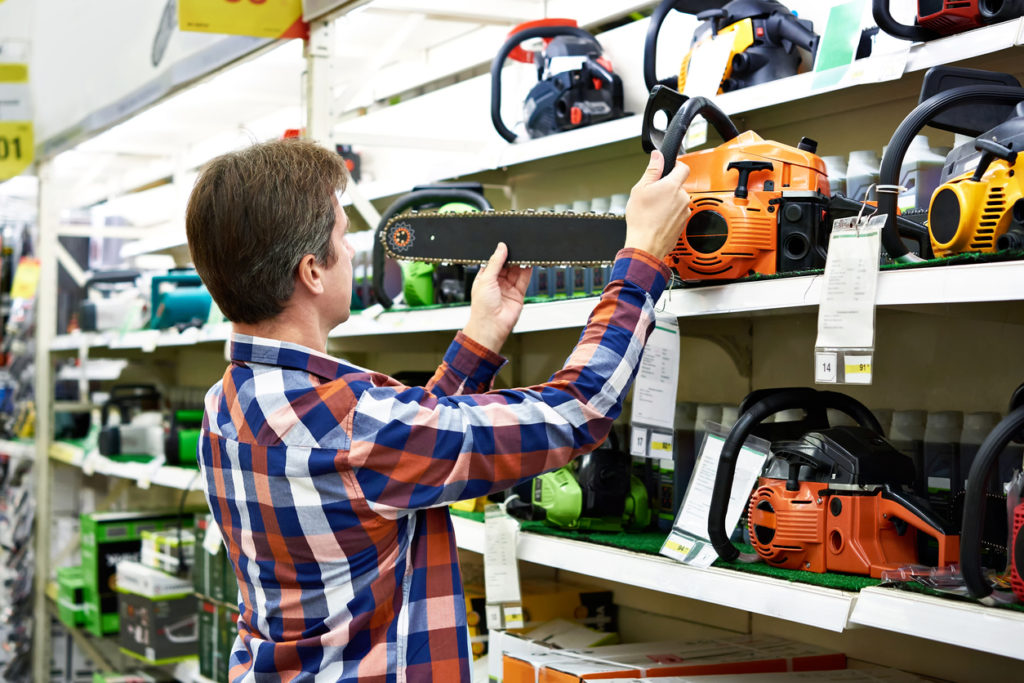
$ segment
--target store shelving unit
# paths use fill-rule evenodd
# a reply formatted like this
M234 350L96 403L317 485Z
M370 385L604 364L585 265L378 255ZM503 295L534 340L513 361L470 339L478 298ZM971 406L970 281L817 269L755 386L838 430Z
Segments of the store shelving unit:
M875 587L852 593L715 568L700 570L660 558L561 538L525 533L519 539L519 557L524 561L656 592L709 602L838 634L860 627L870 627L1024 660L1024 614ZM973 59L972 64L1005 64L1024 55L1024 18L927 43L908 45L906 51L876 56L855 65L838 84L817 89L813 73L721 96L716 101L728 114L766 121L776 127L801 125L815 106L832 112L853 98L913 97L915 78L931 65ZM630 117L546 138L507 145L494 136L468 154L451 154L443 166L403 165L380 179L360 185L361 194L378 204L418 183L452 179L475 179L509 187L516 206L520 188L529 188L529 175L552 164L568 167L593 163L594 155L620 155L627 145L638 160L639 116ZM900 314L924 311L935 316L969 319L972 305L983 304L1013 325L1024 290L1024 265L1021 261L885 271L879 277L878 306ZM672 290L663 297L658 309L686 321L688 329L714 328L722 319L753 327L754 321L788 322L793 316L811 317L821 296L821 276L804 276ZM229 325L215 325L198 330L40 335L41 400L49 400L47 367L52 359L94 354L131 358L133 363L173 362L193 348L212 356L229 339ZM462 328L469 312L465 306L423 310L370 311L356 314L330 336L337 343L373 342L386 336L405 342ZM365 117L333 121L323 138L372 141L388 135L393 117L407 116L414 121L439 101L455 97L486 97L486 77L477 77L386 109L370 111ZM151 486L198 490L192 469L119 463L87 456L81 449L39 441L35 456L94 473L136 481L141 489ZM532 338L559 330L574 330L583 325L596 300L592 297L527 305L515 331L522 341L513 353L524 353ZM179 226L126 248L126 255L180 248L185 241ZM483 524L459 518L454 520L459 547L478 554L483 548ZM57 231L57 200L43 189L41 203L42 244ZM751 369L756 339L736 352L750 385L765 379ZM452 132L423 131L425 148L450 146ZM623 46L642 38L646 21L618 28ZM167 165L134 176L124 192L145 182L148 173L167 176ZM56 263L44 253L44 281L56 280ZM622 188L634 181L632 168L616 172ZM181 680L202 680L185 666L174 674ZM178 165L191 168L202 160L191 157ZM46 416L40 422L41 434L50 430ZM887 131L877 139L878 148L888 139ZM458 116L449 123L458 131Z

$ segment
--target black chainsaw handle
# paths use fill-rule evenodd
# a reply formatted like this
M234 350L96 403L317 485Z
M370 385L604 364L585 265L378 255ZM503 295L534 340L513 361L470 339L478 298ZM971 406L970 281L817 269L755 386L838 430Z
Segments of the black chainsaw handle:
M655 85L651 91L644 111L641 136L641 144L645 152L649 153L659 148L665 158L663 177L669 173L674 166L688 128L696 116L700 115L712 125L725 142L738 136L739 132L727 114L706 98L702 97L689 98L673 89L662 85ZM664 112L670 122L663 132L654 125L654 118L660 112Z
M877 419L866 406L849 396L838 392L820 391L809 388L794 388L772 391L764 391L761 398L751 404L741 415L731 430L722 447L709 507L708 537L720 557L727 561L734 561L741 553L731 542L725 522L729 499L731 494L736 466L740 450L750 433L767 418L779 412L792 409L823 410L830 408L841 411L852 418L861 426L883 435L883 431Z
M991 594L994 589L983 573L981 563L981 550L985 511L985 496L991 473L996 467L999 457L1010 443L1024 432L1024 407L1017 407L1010 412L989 434L982 443L976 455L967 478L960 538L960 567L964 582L969 592L974 598L981 599Z
M873 0L872 9L874 20L881 30L895 37L917 42L928 41L939 37L941 35L918 25L907 25L898 23L893 17L890 11L890 0Z
M652 13L645 38L643 71L646 88L650 91L659 83L656 74L656 59L658 38L662 26L669 13L674 9L684 10L680 5L686 4L684 0L662 0ZM678 76L676 76L674 88L678 88ZM670 82L673 79L665 79Z
M509 36L492 62L491 69L491 119L495 129L499 135L509 142L514 142L517 136L505 125L501 117L501 74L504 62L511 52L519 45L526 40L537 38L551 38L563 35L575 36L592 42L596 47L598 51L602 50L599 42L589 33L583 29L572 26L537 26L524 29Z
M387 310L393 305L393 301L387 294L384 288L384 273L386 258L383 241L383 231L390 219L408 209L432 203L464 202L476 207L481 211L487 211L493 208L483 195L471 190L455 188L428 188L413 191L395 200L383 213L375 231L372 254L372 287L378 302Z
M895 131L883 156L879 176L879 185L893 188L898 185L900 168L914 136L939 114L965 102L1001 104L1016 104L1024 99L1024 88L993 85L973 85L953 88L940 92L921 103L909 114ZM908 250L900 238L896 227L897 195L896 191L878 191L878 213L888 214L882 234L882 244L891 258L899 262L914 260L908 256Z

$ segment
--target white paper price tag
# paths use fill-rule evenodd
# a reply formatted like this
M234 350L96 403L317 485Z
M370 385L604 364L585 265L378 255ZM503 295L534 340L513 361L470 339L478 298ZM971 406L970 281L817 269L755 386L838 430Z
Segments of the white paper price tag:
M874 215L867 219L855 217L835 220L831 233L819 308L818 333L815 345L815 382L820 383L846 383L871 384L880 237L886 215Z
M630 454L635 456L646 457L647 453L648 434L649 430L645 427L641 427L633 426L632 430Z
M645 348L634 386L631 416L632 430L630 449L631 455L661 458L671 458L679 367L679 333L678 322L675 317L659 317Z
M506 610L516 607L521 607L521 595L518 571L517 550L519 522L510 516L499 505L489 505L485 511L485 528L484 571L488 628L497 629L512 627L506 625ZM521 610L518 619L522 620Z

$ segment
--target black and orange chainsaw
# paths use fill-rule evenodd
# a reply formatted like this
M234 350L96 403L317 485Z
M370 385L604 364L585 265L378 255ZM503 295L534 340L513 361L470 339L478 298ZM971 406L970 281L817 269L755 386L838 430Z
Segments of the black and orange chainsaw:
M1024 601L1024 503L1018 503L1007 515L1007 503L1000 484L1010 479L1013 471L1021 468L1019 452L1015 458L1009 451L1010 443L1024 441L1024 385L1020 385L1012 395L1009 413L993 430L981 444L969 471L963 505L960 559L961 574L968 592L974 598L985 600L993 593L993 586L985 576L983 569L983 551L987 551L988 559L984 564L998 571L1007 565L1011 590L1019 601Z
M959 537L924 498L914 493L915 469L911 459L888 443L875 416L863 404L844 394L803 388L756 390L743 401L740 416L722 446L709 512L708 538L724 560L762 561L774 566L818 572L834 571L880 577L883 571L918 562L917 533L924 533L937 540L940 565L958 561ZM737 461L743 443L752 434L771 441L771 455L748 503L748 528L756 556L742 555L730 539L725 520ZM827 409L838 410L856 421L858 426L830 426ZM767 423L769 417L788 410L805 410L802 419Z
M880 29L893 36L913 41L926 41L1022 16L1024 12L1024 0L918 0L914 25L901 24L894 19L890 10L891 0L873 0L872 8L874 18Z

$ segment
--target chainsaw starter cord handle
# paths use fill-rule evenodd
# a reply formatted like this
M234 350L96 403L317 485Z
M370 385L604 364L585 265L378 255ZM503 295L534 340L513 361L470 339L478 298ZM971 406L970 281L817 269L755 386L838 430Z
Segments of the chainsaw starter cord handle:
M960 569L965 584L970 594L978 600L992 594L993 587L983 574L981 563L981 550L985 511L985 496L991 472L995 469L998 459L1012 440L1024 431L1024 407L1018 407L1010 412L989 434L982 443L971 466L967 479L960 536Z
M501 74L504 63L509 54L524 41L536 38L551 38L564 35L575 36L593 43L599 51L603 51L598 40L585 30L574 26L536 26L521 30L509 36L492 62L491 69L491 119L495 129L499 135L509 142L515 142L517 137L504 123L501 116Z
M415 190L395 200L383 213L375 231L372 254L372 287L377 300L386 310L393 306L393 301L384 289L384 273L386 258L383 241L383 232L388 222L395 216L407 209L432 203L444 204L451 202L464 202L484 211L493 210L491 204L478 192L456 188L439 188Z
M740 555L739 549L731 542L725 519L733 485L735 471L740 450L751 431L768 417L782 411L798 408L808 410L832 408L847 414L862 426L883 436L883 431L877 419L866 406L849 396L838 392L820 391L809 388L794 388L769 393L748 408L740 416L727 437L721 451L709 508L708 537L719 556L726 561L736 560Z
M687 100L673 116L665 132L661 147L661 151L665 160L662 177L667 176L674 167L677 158L682 148L682 143L690 124L697 115L701 116L712 125L722 138L726 142L738 136L739 132L729 116L710 100L703 97L694 97Z
M895 131L883 156L878 181L882 185L898 185L901 165L912 141L919 131L940 113L966 102L973 103L1014 104L1024 100L1024 88L993 85L973 85L953 88L936 94L915 107ZM898 263L921 260L911 255L899 236L897 228L897 194L892 192L879 192L878 197L878 213L887 214L886 223L882 233L882 243L890 257Z
M919 42L931 40L939 37L941 35L917 25L907 25L898 23L893 17L889 9L890 0L873 0L872 7L872 12L875 22L881 29L890 35L912 41Z

